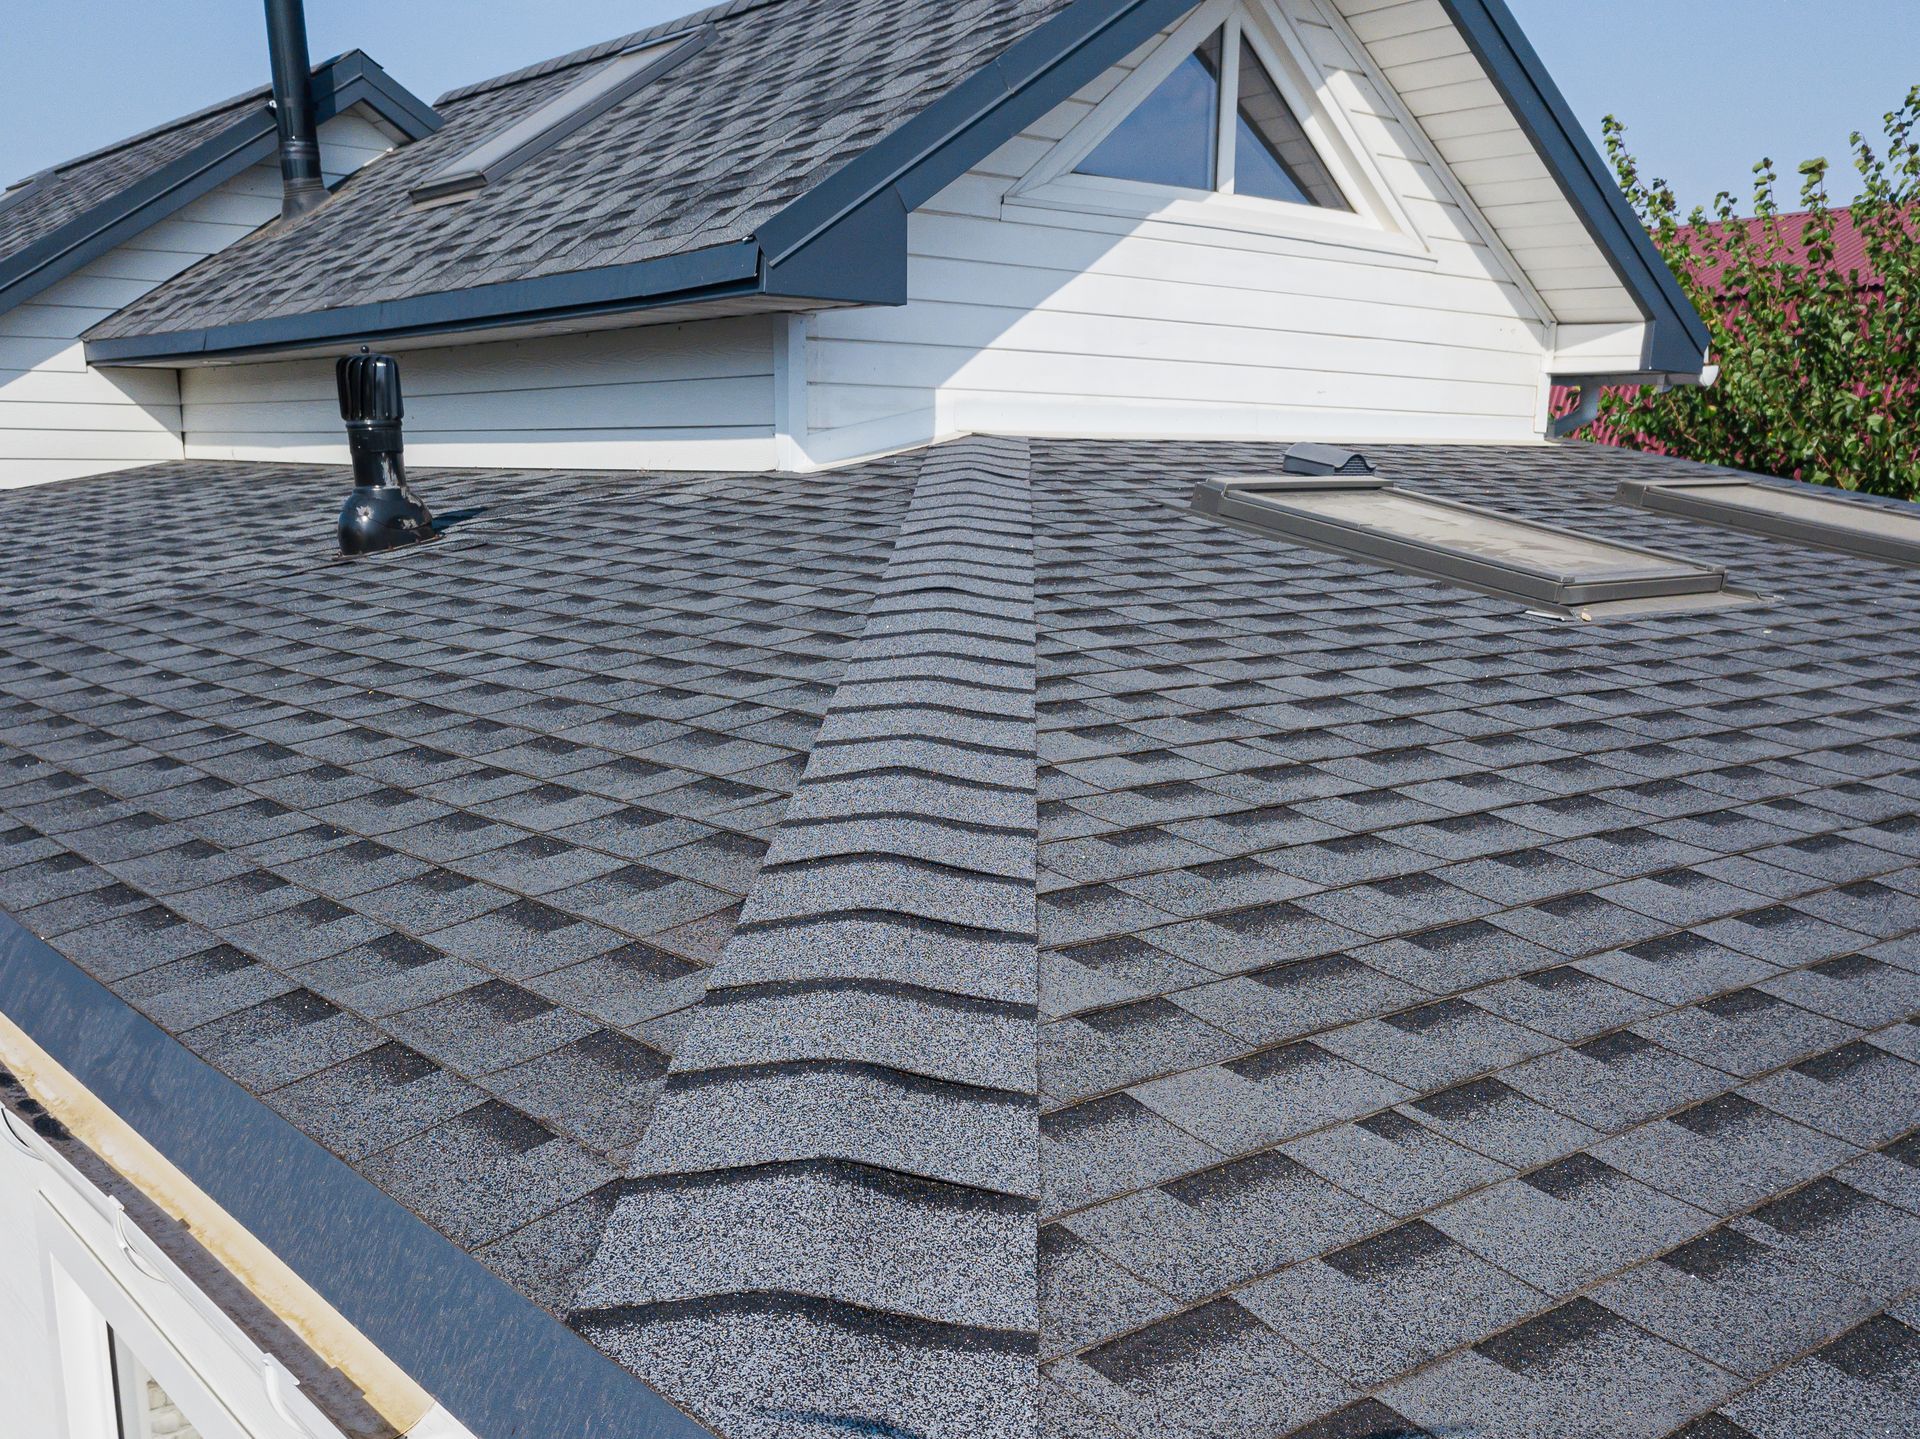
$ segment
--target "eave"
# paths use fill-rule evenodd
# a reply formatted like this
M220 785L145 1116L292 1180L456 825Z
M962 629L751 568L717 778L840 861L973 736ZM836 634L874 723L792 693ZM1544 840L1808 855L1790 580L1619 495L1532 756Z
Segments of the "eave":
M805 303L899 305L907 300L907 217L955 179L1191 9L1193 0L1079 0L760 226L753 238L649 261L207 328L87 341L90 364L181 365L429 335L471 332L757 297ZM1445 7L1648 322L1642 369L1670 381L1702 373L1710 334L1659 255L1503 0L1442 0Z
M474 1433L493 1439L542 1439L553 1434L631 1436L635 1439L710 1439L708 1432L286 1120L4 913L0 913L0 994L6 1016L105 1106Z
M0 314L19 305L274 154L276 142L275 115L264 97L258 106L191 152L80 215L37 242L0 261ZM354 50L317 68L313 79L317 118L322 124L356 105L364 105L409 139L418 139L440 128L438 113L402 87L364 53Z

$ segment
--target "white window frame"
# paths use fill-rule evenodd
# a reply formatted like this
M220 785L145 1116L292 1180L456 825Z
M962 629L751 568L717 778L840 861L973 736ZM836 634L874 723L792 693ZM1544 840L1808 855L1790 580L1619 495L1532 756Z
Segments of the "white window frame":
M120 1206L9 1115L0 1115L0 1183L26 1188L31 1221L9 1241L32 1246L36 1256L47 1332L54 1346L57 1431L44 1439L119 1439L110 1331L137 1357L204 1439L342 1439L341 1433L306 1396L281 1361L261 1350L187 1275L133 1226Z
M1333 94L1332 83L1315 62L1290 16L1263 0L1208 0L1180 24L1006 195L1004 207L1060 210L1255 233L1438 261ZM1222 188L1207 190L1080 174L1076 168L1210 36L1223 29L1217 170ZM1241 37L1251 45L1353 210L1348 211L1232 193Z

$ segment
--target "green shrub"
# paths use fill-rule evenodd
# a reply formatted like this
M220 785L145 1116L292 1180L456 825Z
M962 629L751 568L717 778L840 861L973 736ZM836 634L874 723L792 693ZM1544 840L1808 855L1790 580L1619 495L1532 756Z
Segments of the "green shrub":
M1626 195L1710 327L1721 378L1715 388L1615 392L1604 398L1599 423L1628 447L1656 449L1708 462L1908 499L1920 498L1920 86L1914 87L1900 109L1886 115L1884 154L1856 132L1850 145L1865 188L1850 212L1881 285L1863 286L1834 260L1835 214L1826 197L1824 159L1800 165L1802 209L1811 213L1795 245L1782 233L1778 172L1770 159L1755 166L1753 219L1738 217L1731 195L1719 194L1712 212L1697 207L1682 225L1671 189L1662 180L1644 181L1626 145L1624 126L1610 115L1604 124L1607 149Z

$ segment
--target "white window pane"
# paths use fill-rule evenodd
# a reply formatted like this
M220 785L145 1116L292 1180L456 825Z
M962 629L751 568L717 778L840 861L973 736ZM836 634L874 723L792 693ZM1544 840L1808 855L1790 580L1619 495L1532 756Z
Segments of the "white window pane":
M111 1337L119 1439L201 1439L199 1433L177 1405L116 1332Z
M1241 40L1234 171L1235 193L1286 202L1343 210L1352 210L1291 108L1260 61L1250 42Z
M1219 118L1220 34L1216 34L1188 57L1077 167L1082 174L1203 190L1214 188Z

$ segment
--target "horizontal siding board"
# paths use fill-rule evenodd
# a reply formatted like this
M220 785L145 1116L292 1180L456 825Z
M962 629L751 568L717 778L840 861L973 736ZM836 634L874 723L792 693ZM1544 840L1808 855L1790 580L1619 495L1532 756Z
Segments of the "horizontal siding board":
M529 469L560 468L616 471L663 470L754 472L771 469L779 462L774 437L757 431L604 431L580 431L564 435L491 431L469 435L450 434L407 446L409 462L416 466ZM343 441L316 435L268 435L252 432L243 435L203 434L193 436L185 451L189 459L343 465L349 458Z
M1445 378L1331 373L1311 368L1287 369L1230 362L1172 361L1160 356L1078 354L1065 364L1061 357L1014 350L842 342L822 347L822 361L848 383L909 383L948 391L987 390L1066 397L1089 394L1125 399L1225 402L1252 405L1269 403L1384 411L1403 409L1505 415L1532 406L1538 372L1525 384L1472 383Z
M762 315L690 324L610 330L529 340L403 351L407 449L413 461L503 467L534 465L597 468L732 468L748 442L771 444L774 431L773 322ZM187 454L200 458L283 459L345 455L330 363L307 361L209 367L183 371L182 414Z
M769 381L763 378L672 381L428 395L408 394L405 428L410 443L436 433L480 434L495 430L505 433L623 430L733 428L746 424L771 425ZM184 422L190 436L203 431L228 433L336 431L340 425L337 401L316 383L306 399L259 402L229 400L209 403L189 384L183 391Z
M29 430L0 428L0 467L18 460L49 460L82 461L94 459L121 462L162 462L182 457L178 436L169 430L104 430L96 428L64 429L45 426Z
M253 166L0 317L0 487L14 487L181 458L184 453L179 381L174 371L87 368L81 337L87 329L171 277L279 216L280 182L276 165ZM338 179L392 144L382 131L351 111L321 127L323 170Z
M13 489L96 475L143 466L153 461L145 459L109 461L97 457L80 460L0 458L0 490Z
M1458 185L1437 171L1431 141L1408 132L1405 112L1381 91L1382 74L1420 89L1439 112L1456 114L1487 185L1516 184L1515 205L1537 201L1526 182L1546 178L1530 146L1512 147L1513 123L1461 38L1434 3L1346 4L1387 54L1365 54L1320 0L1282 0L1293 28L1326 76L1321 102L1337 108L1424 240L1424 255L1212 225L1224 215L1149 218L1045 206L1009 194L1143 57L1137 55L1009 141L916 213L910 223L909 302L905 307L820 313L809 324L809 420L829 451L834 430L971 426L1043 433L1045 408L1106 433L1206 433L1206 423L1228 423L1236 435L1338 425L1338 434L1526 437L1536 432L1546 333L1536 306L1461 201ZM1554 256L1566 280L1588 281L1580 255Z

